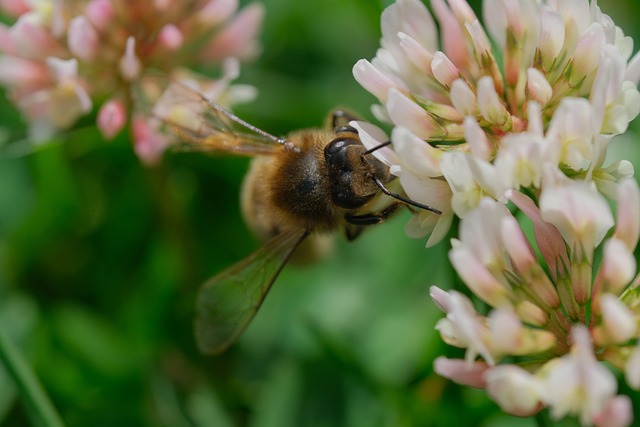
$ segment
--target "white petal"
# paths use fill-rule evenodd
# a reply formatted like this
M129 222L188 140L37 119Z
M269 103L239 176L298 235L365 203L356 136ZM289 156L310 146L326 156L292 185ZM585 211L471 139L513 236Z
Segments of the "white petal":
M540 105L545 106L551 98L553 94L553 90L546 78L540 71L534 68L529 68L527 71L527 90L532 99L538 102Z
M538 410L542 396L543 388L541 382L535 377L523 369L515 365L502 365L488 369L485 374L485 379L487 383L487 392L491 397L500 407L504 411L510 414L521 416L530 416Z
M565 26L562 16L545 4L541 9L540 24L539 47L544 66L548 68L558 56L563 46L565 38Z
M625 377L626 381L633 389L638 390L640 389L640 340L634 348L632 352L627 361L625 368Z
M602 312L603 327L603 331L605 335L606 343L623 343L634 337L637 329L636 320L635 316L627 306L614 295L607 293L601 295L600 303Z
M378 146L383 143L390 140L383 130L376 126L367 122L359 121L353 121L349 123L357 130L361 142L368 150ZM383 147L374 151L373 155L389 167L400 164L401 162L395 152L388 147Z
M617 199L618 207L615 236L626 244L629 251L634 251L640 237L640 190L635 179L629 178L623 180L619 183Z
M636 261L632 251L628 248L622 240L615 237L607 240L604 246L603 257L599 273L601 274L604 281L606 291L618 294L624 290L629 284L636 273Z
M440 84L448 88L460 75L459 70L443 52L438 51L434 54L431 66L433 75Z
M395 127L392 132L392 139L395 152L401 160L404 167L407 168L417 175L425 177L437 177L442 175L439 164L442 151L435 148L425 141L412 133L411 131L403 127Z
M475 118L467 116L464 120L463 124L465 133L465 138L473 154L484 161L490 161L493 149L493 148L484 132L477 122Z
M614 224L612 213L604 198L592 188L589 184L581 182L575 182L570 184L547 188L543 191L540 200L540 209L544 220L556 226L569 246L573 250L579 243L587 253L592 252L595 247L599 245L608 231Z
M395 125L407 128L416 135L423 139L434 139L442 137L446 134L441 126L435 121L427 111L399 91L392 89L388 93L388 98L386 105L389 115Z
M488 76L483 76L478 81L478 105L483 118L492 124L500 128L506 125L510 121L510 116L506 108L502 103L500 98L495 89L494 83L492 78Z
M475 95L463 79L456 79L451 86L450 95L451 101L455 109L463 116L474 116L478 113L478 109Z

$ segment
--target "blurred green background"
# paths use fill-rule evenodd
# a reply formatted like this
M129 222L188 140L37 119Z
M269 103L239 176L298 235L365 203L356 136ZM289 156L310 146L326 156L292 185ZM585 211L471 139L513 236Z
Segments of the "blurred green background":
M405 238L406 211L348 244L339 235L330 257L308 268L287 267L244 336L227 353L214 357L199 356L192 337L193 299L199 284L259 247L239 217L238 194L248 160L170 152L161 168L141 167L125 136L106 144L93 128L84 128L29 156L0 158L0 325L26 356L68 426L248 426L252 427L325 426L533 426L535 421L504 416L482 391L458 387L433 374L432 361L437 355L460 356L461 352L443 345L433 328L440 315L427 295L430 284L451 288L455 280L446 262L447 242L425 251L424 241ZM352 79L351 68L359 58L373 58L379 42L379 14L390 1L356 0L264 0L267 12L262 38L264 50L257 62L244 66L240 81L259 88L258 100L235 109L239 116L272 133L284 134L293 129L320 125L329 110L339 104L370 118L369 107L375 100ZM0 426L27 426L31 423L12 383L0 366ZM599 3L628 34L639 40L640 5L632 0ZM22 126L16 111L1 97L0 126L9 134ZM638 137L633 129L618 146L630 151ZM638 150L624 152L637 163Z

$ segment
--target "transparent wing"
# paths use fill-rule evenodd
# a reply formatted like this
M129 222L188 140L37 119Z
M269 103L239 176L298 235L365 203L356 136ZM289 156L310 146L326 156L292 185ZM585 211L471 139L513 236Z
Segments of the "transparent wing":
M217 354L227 349L241 334L248 325L262 303L273 283L295 249L308 233L302 231L280 233L251 255L223 271L205 283L198 293L196 307L195 334L199 349L204 353Z
M147 115L158 121L159 125L178 137L180 149L190 151L219 152L250 156L274 153L284 141L246 122L213 101L219 90L214 84L204 85L193 79L184 79L180 80L158 75L146 75L136 89L136 102Z

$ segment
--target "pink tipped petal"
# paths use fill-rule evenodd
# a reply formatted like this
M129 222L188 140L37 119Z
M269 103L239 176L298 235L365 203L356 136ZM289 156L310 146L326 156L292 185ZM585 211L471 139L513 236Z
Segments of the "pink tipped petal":
M258 3L254 3L242 9L223 29L223 30L216 34L215 38L206 48L201 54L203 58L220 60L229 57L235 57L241 59L250 59L256 56L259 52L259 46L256 41L256 36L261 30L265 11L263 5Z
M522 272L526 271L537 261L533 249L531 245L525 236L517 221L511 216L505 216L502 220L500 228L500 235L507 251L517 271Z
M592 253L594 248L600 244L608 231L614 224L612 213L605 199L587 183L581 182L572 182L566 185L545 188L540 199L540 209L543 220L556 226L572 250L582 249L587 253Z
M534 68L529 68L527 71L527 90L530 97L544 107L551 98L553 94L553 90L546 78L540 71Z
M504 7L504 2L501 0L484 0L482 3L482 15L485 26L491 37L496 43L500 50L504 49L506 45L507 17Z
M434 140L443 137L446 133L428 112L399 91L391 88L388 92L388 97L386 105L389 116L396 126L401 126L406 128L415 134L418 138Z
M637 329L637 321L634 315L628 307L616 296L608 293L603 293L600 299L600 308L602 319L602 327L596 330L594 338L599 345L624 343L635 336Z
M472 22L478 19L472 9L469 5L466 0L448 0L448 2L452 12L456 17L460 23L468 22Z
M17 17L21 15L30 11L31 7L27 0L0 0L0 7L8 14L14 17Z
M559 231L554 225L544 221L540 211L533 201L527 196L519 192L513 191L508 191L507 198L511 201L531 219L534 225L534 235L539 249L549 268L551 276L555 279L559 273L564 275L565 271L564 267L569 263L564 241Z
M206 5L199 10L197 14L197 19L202 22L210 26L214 26L219 24L228 19L238 8L238 0L211 0L206 3Z
M621 239L613 237L607 240L604 246L603 257L599 273L600 279L604 281L604 291L619 294L628 286L636 273L636 260L631 251Z
M14 42L10 27L9 27L2 23L0 23L0 53L9 54L13 55L17 54L15 47L15 42Z
M410 61L421 71L431 75L431 65L433 58L433 53L426 49L417 41L415 39L404 33L400 32L398 36L400 40L400 46L405 52Z
M479 316L473 307L470 300L464 295L455 291L450 291L450 310L447 315L446 319L451 327L451 331L440 330L441 334L448 332L454 332L454 338L464 345L467 349L465 358L470 367L478 354L490 365L495 365L495 360L493 355L487 346L484 335L486 330Z
M473 43L476 54L478 57L482 57L484 55L491 54L492 51L490 42L482 26L478 20L468 21L465 23L465 27L469 34Z
M501 307L509 304L509 290L498 281L476 257L464 246L460 246L451 250L449 254L449 258L453 266L458 274L473 293L486 303L493 307Z
M465 385L478 388L483 388L487 385L483 376L489 367L485 362L479 361L469 365L465 360L457 359L450 359L443 357L437 357L434 362L434 369L438 374L459 384Z
M603 411L595 415L592 419L592 421L596 427L626 427L632 425L633 421L633 408L631 400L628 396L624 396L616 396L607 403Z
M456 79L451 85L450 95L451 101L455 109L463 116L476 116L479 112L475 95L466 82L462 79Z
M547 5L544 5L541 11L539 40L538 45L543 63L545 68L548 70L557 59L565 40L565 25L562 16Z
M381 29L383 40L382 44L386 47L389 42L397 40L398 33L404 33L428 50L432 51L436 50L438 43L437 32L437 28L431 15L425 5L420 0L398 0L385 9L381 16Z
M85 15L94 28L100 31L106 30L112 22L115 15L112 2L111 0L90 0L87 4L85 10Z
M162 46L169 50L176 50L182 46L184 39L183 35L179 28L172 24L168 24L163 27L158 35L158 40Z
M67 34L68 45L71 52L80 59L87 61L92 60L98 52L100 46L99 43L99 37L96 31L86 17L81 15L72 19L70 22Z
M440 51L434 53L431 67L433 75L438 82L446 88L449 88L453 82L460 77L460 73L458 69L444 53Z
M403 88L399 87L394 81L373 65L367 60L362 59L357 62L353 68L353 75L360 85L377 98L383 103L386 102L389 90L393 88L403 90Z
M140 60L137 56L135 50L135 38L131 35L127 40L124 54L120 61L120 72L123 78L130 81L136 79L140 74L142 67Z
M23 88L36 87L47 84L50 80L50 76L46 66L42 62L24 59L10 55L0 56L0 83L19 89Z
M466 47L467 45L465 31L447 5L444 0L432 0L431 4L440 24L443 51L453 64L460 69L466 69L471 61L471 57Z
M62 56L62 50L51 34L46 28L28 20L24 14L18 20L10 29L10 34L13 41L13 46L14 51L24 58L41 60L50 56Z
M618 195L617 199L618 205L615 236L626 244L629 251L633 251L637 246L640 235L640 190L635 179L629 178L621 181L618 186Z
M600 60L600 51L605 42L605 35L602 25L596 23L592 23L588 30L580 36L572 59L573 61L572 78L577 82L594 71L598 65Z
M157 164L161 159L162 155L170 143L165 136L158 132L141 117L134 117L132 127L135 152L143 163L149 166Z
M436 286L430 286L430 296L438 308L442 311L446 313L450 310L449 295L447 292L441 289Z
M119 132L120 132L126 123L127 115L125 106L120 100L110 100L102 106L98 114L97 125L105 139L110 140Z

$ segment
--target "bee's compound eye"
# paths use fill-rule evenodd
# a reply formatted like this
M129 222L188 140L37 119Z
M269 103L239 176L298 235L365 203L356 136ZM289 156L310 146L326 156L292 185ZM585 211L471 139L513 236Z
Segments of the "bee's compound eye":
M336 133L344 133L342 132L352 133L357 135L358 134L357 130L353 127L349 125L345 125L338 127L333 131Z
M357 140L349 138L338 138L340 139L335 139L328 144L325 148L325 155L332 156L341 152L345 149L346 146L357 144L361 144Z

